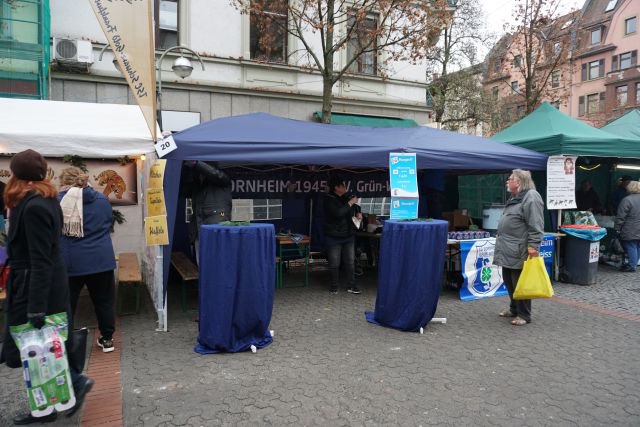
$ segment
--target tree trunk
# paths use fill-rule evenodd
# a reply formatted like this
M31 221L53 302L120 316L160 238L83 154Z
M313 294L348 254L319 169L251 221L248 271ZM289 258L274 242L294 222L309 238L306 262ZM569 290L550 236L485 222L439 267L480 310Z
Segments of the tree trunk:
M323 83L322 106L322 123L331 123L332 99L332 95L333 81L332 77L325 74L323 77Z

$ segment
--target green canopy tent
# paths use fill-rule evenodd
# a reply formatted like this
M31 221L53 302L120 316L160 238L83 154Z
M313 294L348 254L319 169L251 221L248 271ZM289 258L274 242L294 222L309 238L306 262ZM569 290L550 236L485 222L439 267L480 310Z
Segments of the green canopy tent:
M613 134L627 138L634 139L640 143L640 109L634 109L629 111L620 117L612 121L600 129Z
M511 126L493 136L492 139L511 144L549 155L569 155L599 157L630 158L640 158L640 145L637 140L627 138L595 128L579 120L564 114L547 102L545 102L533 112Z

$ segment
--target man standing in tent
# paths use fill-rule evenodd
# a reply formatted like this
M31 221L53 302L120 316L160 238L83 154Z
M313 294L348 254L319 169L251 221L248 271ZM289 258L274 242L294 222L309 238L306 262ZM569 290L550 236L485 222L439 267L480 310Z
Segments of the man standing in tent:
M332 176L328 182L329 191L324 200L325 230L325 240L331 280L330 292L336 294L339 286L339 278L341 263L344 268L347 277L348 287L347 292L354 294L361 294L355 283L354 257L355 259L352 218L355 213L353 208L357 200L356 195L348 195L345 184L342 178L337 176Z
M185 165L192 168L194 173L190 187L192 195L193 209L195 216L195 221L190 221L189 234L191 243L195 244L195 252L197 261L199 262L198 236L200 225L215 224L230 220L232 207L231 181L227 174L219 168L217 164L211 162L207 163L200 161L186 161Z

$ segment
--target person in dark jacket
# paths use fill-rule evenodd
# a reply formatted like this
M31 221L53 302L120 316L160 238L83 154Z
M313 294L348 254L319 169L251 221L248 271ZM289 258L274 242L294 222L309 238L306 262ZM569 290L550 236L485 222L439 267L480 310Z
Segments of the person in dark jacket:
M200 225L207 224L217 224L231 219L232 203L231 184L231 180L226 173L222 170L213 162L207 163L200 161L186 161L185 165L193 169L194 174L190 187L186 193L192 197L193 209L195 220L190 222L189 235L191 243L195 245L196 258L199 258L198 237Z
M585 178L581 183L580 188L576 193L576 203L578 211L587 211L591 212L595 214L599 213L603 213L603 208L598 195L594 189L593 189L591 181Z
M24 324L29 322L37 329L44 327L46 315L69 311L69 294L67 277L59 246L62 227L62 212L56 198L57 192L54 186L45 179L47 172L47 163L40 154L32 150L27 150L15 155L10 162L11 176L5 189L4 198L6 207L10 209L10 227L7 242L10 272L7 289L7 322L3 347L0 361L12 368L22 367L19 351L9 332L9 327ZM66 413L70 416L82 405L84 398L93 385L93 381L78 371L71 363L70 368L77 404ZM57 416L56 411L44 417L35 418L28 412L13 419L15 425L21 425L53 421ZM71 348L73 334L70 334L66 343L67 349Z
M628 195L627 186L633 179L630 175L624 175L619 178L618 185L612 196L612 214L616 216L620 202Z
M88 186L88 175L76 167L70 167L63 170L60 179L61 191L58 196L63 212L63 236L61 242L61 250L65 263L69 279L71 314L75 316L78 299L82 288L86 285L94 307L101 335L97 340L97 345L106 353L114 351L113 334L115 330L115 322L114 305L115 301L114 272L116 265L113 247L110 235L112 220L112 208L107 198L101 193Z
M525 261L529 257L539 257L539 249L544 236L544 203L540 195L536 190L529 171L514 169L507 182L507 190L513 195L507 202L498 226L495 246L493 263L502 267L503 280L510 296L510 308L499 313L499 317L513 317L511 324L517 326L521 326L531 322L531 300L514 300L513 295Z
M340 268L341 264L345 270L348 284L347 292L355 294L361 294L355 283L354 259L355 255L352 217L355 213L353 208L358 198L354 195L347 195L344 181L340 177L334 176L328 180L329 191L324 200L325 234L325 241L331 279L330 293L338 293Z
M622 199L619 205L615 222L615 231L620 235L620 239L628 258L629 263L621 266L621 271L626 272L636 272L638 262L640 255L640 182L636 181L630 181L626 187L629 195Z

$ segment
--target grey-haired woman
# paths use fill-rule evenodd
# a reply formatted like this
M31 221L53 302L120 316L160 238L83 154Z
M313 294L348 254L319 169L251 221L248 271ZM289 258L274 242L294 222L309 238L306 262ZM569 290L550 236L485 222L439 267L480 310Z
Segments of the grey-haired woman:
M503 278L510 297L510 308L503 311L498 316L513 318L511 325L521 326L531 322L531 300L514 300L513 295L525 261L529 257L539 257L539 248L544 236L544 221L543 216L544 204L540 195L536 190L529 171L514 168L506 184L507 190L512 196L507 202L502 216L498 226L494 256L494 264L502 267Z

